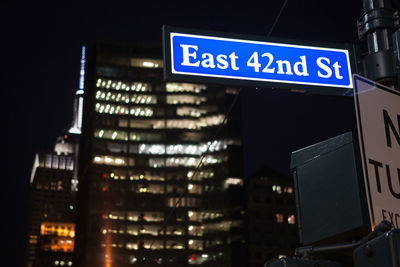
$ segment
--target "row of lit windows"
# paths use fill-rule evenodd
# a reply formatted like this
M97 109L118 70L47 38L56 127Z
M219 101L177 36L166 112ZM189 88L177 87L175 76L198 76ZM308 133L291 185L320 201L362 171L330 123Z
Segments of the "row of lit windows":
M166 86L166 91L169 92L183 92L196 93L200 93L201 91L206 89L206 86L204 85L197 84L179 83L167 83Z
M103 219L120 220L126 220L136 222L140 221L141 222L159 222L164 221L164 212L155 212L157 211L149 212L129 211L125 212L121 211L113 211L108 214L103 214L102 217ZM203 220L211 220L218 219L223 217L223 213L215 211L204 211L200 212L196 211L190 211L190 210L182 214L182 221L185 216L183 215L187 214L187 218L191 221L195 221L199 222ZM178 198L173 199L171 198L172 202ZM175 201L174 205L177 202Z
M199 129L200 127L199 120L189 119L168 119L166 120L130 120L130 123L129 127L132 128L141 128L158 129L168 128L177 129ZM125 124L124 125L123 121L117 126L122 127L128 127L127 123Z
M202 109L195 108L191 107L178 107L176 110L176 115L179 116L186 116L195 117L199 117L205 114L206 114L206 110Z
M133 107L129 107L125 105L119 105L100 103L96 103L95 111L99 113L125 115L130 115L138 117L139 116L146 117L150 117L154 115L154 109L147 107L139 107L141 106ZM206 114L205 110L189 107L178 107L176 110L176 115L179 116L197 117L198 118L203 115ZM194 121L202 125L210 121L213 126L214 122L208 118L203 118L205 119L198 121Z
M160 59L141 58L131 58L130 61L130 66L132 67L151 68L162 68L163 66L163 61Z
M134 180L158 181L165 181L165 178L161 176L157 175L153 175L144 173L145 174L130 174L123 170L119 170L117 169L107 174L107 173L103 174L104 179L105 178L109 178L115 180L124 180L128 179L133 181ZM197 181L201 181L202 179L206 179L213 178L214 176L214 172L210 171L201 171L196 173L196 175L194 171L188 171L186 175L187 179L190 180ZM231 184L238 184L236 183L237 182L233 183L228 179L233 179L231 178L227 178L228 183Z
M148 92L152 91L152 89L151 85L147 83L137 82L126 82L114 80L97 78L96 87L98 88L102 88L116 90L128 91L139 92Z
M43 189L43 190L60 191L64 190L64 187L62 185L62 181L58 180L60 181L52 181L51 180L50 185L47 183L42 184L38 182L37 184L36 182L35 188L39 190Z
M155 184L151 184L145 183L147 184L138 184L140 185L130 184L128 187L124 186L123 191L130 190L137 193L142 193L161 194L168 193L166 194L173 193L180 193L183 191L182 187L179 187L171 185L167 185L165 188L165 193L164 190L164 185L159 183ZM200 185L190 183L190 184L187 185L187 192L191 194L200 194L202 190L202 186ZM108 185L104 185L103 187L102 185L102 191L106 191L110 190ZM117 187L112 187L114 190L119 188ZM205 185L208 191L208 185Z
M214 115L202 117L198 119L156 119L145 119L147 120L139 119L133 119L119 118L118 123L118 127L126 127L144 129L162 129L166 128L175 129L200 129L206 127L218 125L222 123L224 119L224 115ZM122 114L129 114L128 108L123 110ZM102 112L105 113L105 107ZM143 109L138 113L141 117L140 113ZM110 112L110 110L107 111ZM112 111L115 112L115 110Z
M40 156L39 157L39 167L42 167L54 169L58 169L73 170L74 166L74 162L73 157L69 156L50 154L46 154L44 158Z
M41 249L45 251L62 252L73 252L74 250L74 242L73 238L55 236L51 236L50 239L43 239L41 243Z
M169 104L192 104L199 105L207 100L207 98L206 97L190 95L188 94L179 94L175 95L167 95L166 98L166 103Z
M131 180L137 180L156 181L164 181L165 179L164 177L155 175L148 175L140 174L136 174L134 175L130 175L129 178ZM125 180L127 176L123 174L119 174L119 172L116 173L112 172L109 174L104 174L103 176L104 178L108 178L116 180Z
M122 243L117 244L115 243L110 244L102 243L101 246L104 247L125 248L131 250L137 250L139 246L143 248L156 250L163 249L183 249L185 248L181 241L171 241L176 244L167 243L164 248L164 245L157 241L148 240L141 244L133 243L126 243L125 245ZM132 255L127 256L126 259L128 264L138 264L142 263L149 264L164 264L174 266L178 263L182 261L181 256L179 261L177 255L161 256L163 257L153 256L147 256L139 255ZM198 265L202 264L206 261L214 261L223 260L226 258L222 252L212 252L214 253L191 254L187 256L187 262L192 265ZM106 266L111 266L111 262L117 257L120 261L122 259L121 255L103 253L97 255L98 260L104 261Z
M130 103L139 104L157 104L157 99L156 95L143 94L139 94L135 93L136 94L123 93L111 91L97 90L95 97L98 100L117 102L126 103L126 104ZM205 97L198 96L186 94L187 95L178 94L180 95L166 95L166 103L175 105L182 104L199 105L208 99ZM201 110L197 113L201 114L206 111Z
M116 140L121 140L125 141L129 140L134 141L157 141L161 140L163 136L162 134L154 133L148 133L130 132L117 130L103 129L98 129L94 131L94 137L98 138ZM113 146L110 143L109 146ZM122 146L121 144L121 148L122 150Z
M203 240L195 240L191 239L185 242L181 240L167 240L165 246L163 242L156 240L157 241L149 240L142 240L142 242L129 242L125 244L121 243L117 244L118 243L113 243L109 244L103 243L100 245L103 247L124 248L124 247L129 250L139 250L140 248L147 249L155 250L166 249L177 249L179 250L188 248L194 250L203 250ZM136 263L136 260L132 261Z
M73 223L52 222L42 222L41 225L41 235L52 235L64 237L74 237L75 235L75 224Z
M141 94L134 94L122 93L110 91L107 92L105 91L98 90L96 93L96 99L101 100L109 101L126 103L126 104L130 103L139 104L155 104L157 103L157 99L155 95Z
M110 104L96 103L95 107L95 111L99 113L113 114L126 115L138 116L147 117L153 116L154 112L152 108L146 107L139 107L141 106L133 107L129 107L125 105L118 105Z
M71 266L74 264L72 263L74 262L70 261L57 260L53 262L54 266Z
M278 223L283 223L284 221L284 215L280 213L276 213L278 214L275 214L277 224ZM292 214L287 217L287 223L290 224L295 224L295 215Z
M199 180L213 178L214 176L214 172L212 171L199 171L201 172L188 171L187 176L189 180Z
M199 166L200 158L194 157L171 157L167 158L152 158L148 159L148 166L153 168L168 167L194 167ZM115 166L134 166L136 161L132 158L121 157L117 157L109 155L99 155L93 157L93 163L98 164L110 165ZM223 162L227 160L227 155L212 156L214 155L208 155L203 158L202 162L204 165L217 164Z
M134 166L134 159L130 158L128 158L128 161L126 158L110 156L95 156L92 163L109 165L120 166L127 166L129 160L129 166Z
M100 187L103 192L112 191L126 192L128 191L137 193L158 194L179 194L184 191L182 187L172 186L174 185L169 185L165 186L161 184L151 184L145 183L147 184L132 184L124 185L126 184L121 184L117 186L110 186L110 184L102 184ZM214 192L220 188L213 185L208 184L204 185L193 184L191 183L187 185L187 194L200 194L203 192ZM122 201L120 205L124 205Z
M154 168L165 167L194 167L198 166L200 162L200 158L190 157L171 157L169 158L150 158L149 161L149 166ZM227 160L227 156L225 155L219 156L215 156L209 155L204 157L202 161L203 165L217 164Z
M135 225L129 225L125 228L124 226L119 228L108 228L110 229L102 228L101 233L105 235L108 234L126 234L135 236L142 235L154 235L152 236L164 235L164 229L161 229L160 226L154 225L147 225L143 226ZM186 234L194 236L202 236L203 232L204 226L189 225L188 227L174 226L169 226L165 227L165 234L168 235L178 235L178 236Z
M170 265L178 262L176 255L172 256L154 257L146 257L134 255L130 255L127 258L129 264L134 264L142 262L148 264L165 264ZM215 261L219 259L223 259L224 257L222 252L215 252L212 254L205 254L207 253L199 254L193 254L193 253L188 256L188 263L192 265L199 265L209 260ZM153 249L164 249L164 245L156 241L147 241L142 244L142 248ZM184 244L181 244L180 241L172 241L176 244L166 244L165 248L170 249L184 249ZM100 260L110 261L111 263L113 256L106 254L98 254ZM127 243L126 246L127 249L138 250L139 245L135 243ZM123 243L117 244L113 243L108 245L111 247L117 247L121 248L125 247ZM102 243L102 247L106 247L106 243ZM153 242L149 244L148 242Z
M291 194L293 193L293 188L290 186L283 187L279 185L272 185L272 191L277 193L278 194L286 193Z
M164 194L164 185L162 184L143 184L137 186L135 191L138 193L147 193L160 194ZM192 184L188 184L187 187L187 192L191 194L200 194L201 192L202 186L200 185ZM172 193L181 193L182 190L181 187L177 188L176 186L175 186L170 185L166 186L166 192L167 194Z
M102 88L116 90L130 91L139 92L147 92L152 91L152 87L149 83L135 82L128 82L108 79L104 79L98 78L96 84L96 88ZM180 83L166 83L166 92L176 92L183 93L181 92L192 93L200 93L201 91L207 89L205 85L196 84Z
M222 149L226 149L227 145L225 141L213 141L215 142L210 142L203 144L197 145L189 144L191 145L179 144L168 145L158 144L142 144L138 145L138 154L166 154L170 155L177 154L183 154L200 155L208 150L210 152L219 151Z
M180 154L181 155L187 154L192 155L200 155L208 151L209 152L221 151L222 149L227 150L227 141L215 141L213 142L209 142L198 145L190 144L173 144L169 145L159 144L130 144L130 145L118 143L109 143L105 146L109 152L118 153L128 153L128 146L129 148L129 153L161 155L167 154L168 155ZM95 135L102 137L106 136L114 140L125 140L129 134L125 131L103 130L96 130ZM136 133L130 133L130 138L136 138Z

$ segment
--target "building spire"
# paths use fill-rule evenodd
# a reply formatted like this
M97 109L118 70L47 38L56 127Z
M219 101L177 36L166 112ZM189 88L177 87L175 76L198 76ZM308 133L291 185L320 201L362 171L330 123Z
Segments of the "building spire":
M74 105L73 116L72 125L69 131L71 133L80 134L81 132L82 120L83 104L84 84L85 73L85 69L86 57L85 59L86 47L82 46L81 58L80 63L81 63L80 68L80 72L79 87L75 94Z

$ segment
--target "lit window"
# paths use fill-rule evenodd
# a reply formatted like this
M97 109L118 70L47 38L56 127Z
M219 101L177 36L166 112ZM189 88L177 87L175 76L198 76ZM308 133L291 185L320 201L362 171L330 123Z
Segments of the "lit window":
M199 125L198 120L180 119L182 120L167 120L167 128L171 128L188 129L198 129L199 127Z
M98 129L94 131L94 137L96 137L106 139L119 140L123 140L127 141L128 139L128 134L126 131L112 130L110 130Z
M199 109L195 108L187 107L179 107L178 109L177 107L176 114L179 116L184 116L199 117L207 112L204 110Z
M194 104L198 105L205 101L207 100L205 99L207 98L198 96L186 94L181 94L177 95L173 94L169 94L168 96L167 94L166 100L167 104Z
M163 167L165 166L165 162L164 158L150 158L149 161L149 166L155 168Z
M202 89L203 90L206 89L206 86L204 85L195 84L179 83L168 83L167 82L166 87L167 92L189 92L200 93Z
M220 115L216 115L204 117L200 118L200 122L198 124L199 127L205 127L219 125L224 121L225 116L221 114ZM226 119L225 122L226 124Z
M126 166L126 160L123 158L116 157L112 156L95 156L93 160L93 163L100 164L113 165L117 165ZM130 165L134 165L133 159L129 159L130 162L129 163Z
M284 219L284 218L283 214L279 213L277 213L276 216L276 222L279 223L283 223Z
M288 186L284 188L284 192L290 194L294 193L293 192L293 188L290 186Z
M132 67L153 68L162 68L163 66L163 61L158 59L153 59L135 58L131 58L130 64Z
M295 224L295 215L289 215L288 218L288 224Z
M229 185L234 185L243 186L243 180L240 178L228 178L225 180L224 187L225 189L229 187Z
M272 188L272 190L278 194L282 194L282 187L278 185L273 185Z
M157 103L157 99L155 95L136 94L135 94L134 94L130 96L130 102L137 104L155 104Z
M138 153L141 154L164 154L165 152L165 146L160 144L150 144L152 145L141 144L140 146L139 144L139 149Z

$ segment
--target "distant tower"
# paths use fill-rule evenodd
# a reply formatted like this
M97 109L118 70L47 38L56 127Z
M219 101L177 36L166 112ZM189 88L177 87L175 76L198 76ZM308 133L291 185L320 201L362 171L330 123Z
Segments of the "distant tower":
M73 135L71 140L74 147L75 159L75 163L77 167L77 164L78 157L79 151L79 139L81 132L82 121L83 109L84 83L85 75L85 66L86 60L85 55L86 51L86 47L82 46L80 66L80 72L79 87L75 94L74 100L73 115L71 127L68 132ZM77 168L74 171L72 181L72 191L75 192L77 191L78 180L77 177Z
M86 59L85 58L85 53L86 47L82 45L81 62L80 72L79 89L75 92L74 105L73 116L71 128L69 129L69 133L77 134L81 134L82 118L83 100L84 88L85 66Z
M81 60L79 89L75 93L72 123L69 132L57 138L57 141L54 147L54 151L48 152L37 153L31 174L29 200L30 204L28 222L28 242L26 252L26 267L72 266L75 237L74 206L78 183L77 176L77 160L79 149L79 141L81 132L84 86L85 64L85 46L83 46Z

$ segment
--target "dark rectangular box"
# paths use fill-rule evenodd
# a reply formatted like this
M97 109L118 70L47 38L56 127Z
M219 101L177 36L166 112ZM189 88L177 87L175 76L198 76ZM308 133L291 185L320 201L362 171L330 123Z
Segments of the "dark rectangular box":
M300 242L304 244L322 244L332 242L345 242L360 238L371 230L360 158L357 140L350 131L346 133L299 150L292 153L291 166L294 171L294 175Z

